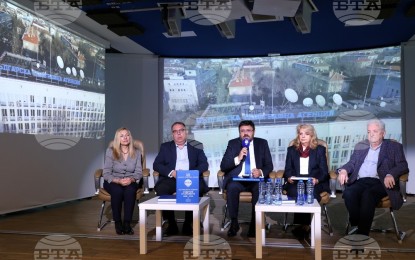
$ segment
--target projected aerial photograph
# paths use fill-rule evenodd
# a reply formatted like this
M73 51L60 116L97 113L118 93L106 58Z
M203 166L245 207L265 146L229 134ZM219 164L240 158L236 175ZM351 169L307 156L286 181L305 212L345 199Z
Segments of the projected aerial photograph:
M164 123L163 140L171 140L170 125L175 121L184 121L189 129L189 137L203 143L209 162L211 172L217 172L228 140L238 136L237 125L242 120L253 120L256 126L256 136L267 139L270 145L275 170L284 169L286 148L295 135L296 124L309 123L315 126L319 138L328 142L331 168L334 169L348 160L355 144L366 137L366 122L374 117L385 120L387 131L387 137L402 141L401 116L401 94L400 47L383 48L346 52L288 56L218 59L164 59L164 90L163 103ZM211 181L216 182L214 173Z
M40 134L46 134L92 138L98 139L104 137L105 123L105 49L95 44L7 2L0 0L0 103L1 111L0 132L9 133Z

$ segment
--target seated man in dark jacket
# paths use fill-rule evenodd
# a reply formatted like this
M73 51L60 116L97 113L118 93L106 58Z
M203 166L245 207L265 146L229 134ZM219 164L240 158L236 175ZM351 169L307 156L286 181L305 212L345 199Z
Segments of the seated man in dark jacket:
M403 150L403 145L393 140L384 139L385 133L385 125L383 121L375 119L368 122L367 129L368 139L358 143L355 147L354 151L349 161L338 170L338 179L341 185L348 184L343 194L344 201L349 213L349 220L352 227L357 226L356 233L368 236L374 216L376 206L382 198L388 195L393 209L399 209L404 203L399 191L399 177L405 173L409 172L408 165Z

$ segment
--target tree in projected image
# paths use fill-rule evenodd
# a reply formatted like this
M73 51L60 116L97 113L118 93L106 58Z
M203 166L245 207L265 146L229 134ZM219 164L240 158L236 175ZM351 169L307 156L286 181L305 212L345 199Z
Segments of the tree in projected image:
M288 144L295 133L295 126L299 123L311 123L316 127L320 138L327 141L331 150L331 166L336 167L347 160L354 144L363 139L367 120L376 117L385 119L390 138L401 141L400 52L400 46L359 51L255 58L205 59L165 59L165 83L181 85L179 102L172 102L176 94L173 88L165 88L164 103L164 129L168 129L164 138L170 138L169 128L173 120L184 121L191 131L191 136L204 144L211 171L216 172L227 143L222 140L228 140L241 120L254 120L257 133L269 141L275 169L284 169L285 153ZM190 88L185 86L193 86L197 91L198 106L191 109L179 109L178 104L194 103ZM215 184L214 176L211 181Z

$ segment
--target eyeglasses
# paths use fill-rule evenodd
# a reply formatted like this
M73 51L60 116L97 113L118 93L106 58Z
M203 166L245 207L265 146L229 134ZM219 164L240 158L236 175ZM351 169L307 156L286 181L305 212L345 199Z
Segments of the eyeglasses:
M173 130L172 133L175 134L179 134L180 132L180 134L184 133L186 129L182 128L183 129Z

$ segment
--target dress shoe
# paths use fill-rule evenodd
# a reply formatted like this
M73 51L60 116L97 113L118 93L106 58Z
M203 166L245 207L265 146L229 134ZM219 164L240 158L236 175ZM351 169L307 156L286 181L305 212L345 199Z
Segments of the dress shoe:
M167 237L177 235L179 231L176 223L172 224L169 224L169 225L165 231L164 233L163 231L163 236Z
M349 235L357 234L358 232L358 227L356 226L352 226L349 231L348 234Z
M299 226L295 227L293 230L292 228L292 233L296 238L300 240L304 239L304 232L302 228L302 226Z
M253 238L256 236L255 224L253 224L251 223L249 227L249 229L247 235L248 237Z
M311 230L309 225L301 225L296 227L291 231L298 240L302 240L308 238Z
M185 221L183 224L182 230L182 234L186 236L192 236L193 234L193 230L192 225L188 222Z
M236 236L236 235L240 228L239 225L239 223L235 222L231 222L230 228L229 229L227 233L228 237L232 237Z
M135 234L134 233L134 231L131 227L130 222L125 222L123 228L123 230L124 234L131 235Z
M117 234L119 235L123 235L124 233L121 221L116 221L115 224L115 229Z

